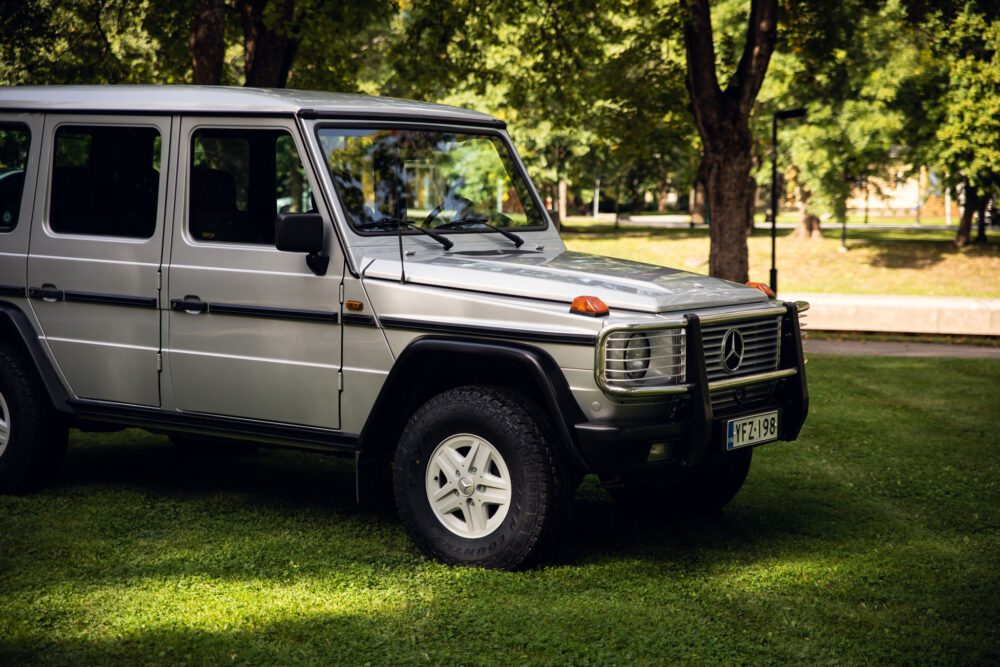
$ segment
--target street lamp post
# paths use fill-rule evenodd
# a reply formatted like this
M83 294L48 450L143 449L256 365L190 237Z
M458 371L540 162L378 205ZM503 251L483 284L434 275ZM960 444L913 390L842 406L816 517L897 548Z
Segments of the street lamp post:
M771 254L770 287L777 294L776 244L776 222L778 201L777 192L777 127L779 119L788 119L804 117L808 111L804 108L794 108L796 109L782 110L774 113L772 119L772 149L771 153L772 163L771 202Z

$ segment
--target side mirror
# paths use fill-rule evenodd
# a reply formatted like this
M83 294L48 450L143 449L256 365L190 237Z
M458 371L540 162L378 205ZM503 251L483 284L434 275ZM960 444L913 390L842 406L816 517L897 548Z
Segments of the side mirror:
M278 250L290 252L307 253L307 265L317 275L324 275L328 267L329 258L320 254L323 249L324 233L324 222L322 216L316 213L281 213L277 215L275 226L275 245Z

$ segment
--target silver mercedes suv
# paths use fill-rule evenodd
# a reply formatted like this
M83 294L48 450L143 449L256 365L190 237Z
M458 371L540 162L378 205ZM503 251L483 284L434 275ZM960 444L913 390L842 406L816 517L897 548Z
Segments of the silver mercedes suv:
M37 487L60 460L69 427L135 426L166 433L185 446L210 448L221 439L344 454L356 458L358 499L365 504L394 499L402 523L424 554L446 563L515 569L532 562L556 541L582 474L595 473L616 500L658 512L709 511L723 507L741 488L757 444L797 438L809 406L798 319L805 303L784 303L759 289L667 268L567 251L499 120L474 111L393 99L283 90L132 86L0 88L0 492L17 493Z

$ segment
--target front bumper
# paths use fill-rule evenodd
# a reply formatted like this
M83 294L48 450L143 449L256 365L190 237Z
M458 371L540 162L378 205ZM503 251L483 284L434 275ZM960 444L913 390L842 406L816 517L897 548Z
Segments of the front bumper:
M574 433L578 450L591 472L604 476L637 471L647 467L651 444L663 442L670 450L669 460L686 467L710 466L725 456L724 431L727 420L768 410L779 409L779 439L788 441L796 439L808 413L808 394L797 304L787 303L781 324L781 351L777 370L764 373L730 378L709 383L703 349L701 321L696 314L686 315L687 371L688 384L683 386L684 392L672 405L673 415L666 415L663 422L624 423L591 421L576 424ZM767 385L768 397L765 403L742 408L713 409L712 392Z

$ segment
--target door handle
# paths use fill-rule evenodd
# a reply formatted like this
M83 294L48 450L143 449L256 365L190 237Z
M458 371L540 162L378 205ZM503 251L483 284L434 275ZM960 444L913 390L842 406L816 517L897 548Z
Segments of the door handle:
M208 303L202 301L196 296L187 295L184 299L172 299L170 302L171 309L177 311L183 311L190 314L200 314L208 311Z
M64 294L62 290L57 289L55 285L49 284L43 284L42 287L29 287L28 293L30 298L39 298L47 302L53 303L61 300L64 298Z

